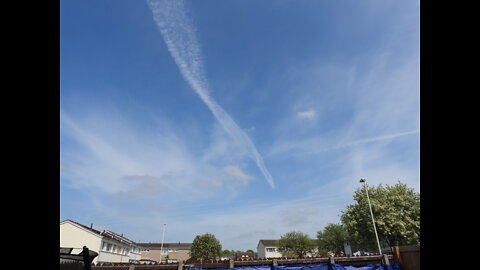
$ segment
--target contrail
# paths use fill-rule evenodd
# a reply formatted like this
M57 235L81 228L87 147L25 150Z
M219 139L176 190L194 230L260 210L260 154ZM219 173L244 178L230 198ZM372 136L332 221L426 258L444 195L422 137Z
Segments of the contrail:
M204 73L203 63L201 55L200 47L195 34L195 26L186 13L185 1L181 0L147 0L158 28L164 39L168 49L184 78L207 106L227 133L238 143L249 150L250 157L254 160L269 184L273 189L275 186L272 177L267 169L261 156L253 143L243 130L241 130L235 122L210 95L208 82Z
M321 151L326 151L335 150L348 147L354 146L359 144L363 144L373 142L391 139L412 134L418 133L421 131L417 130L414 130L410 131L393 134L387 135L371 138L359 140L351 142L336 146L337 147L328 148L320 150Z

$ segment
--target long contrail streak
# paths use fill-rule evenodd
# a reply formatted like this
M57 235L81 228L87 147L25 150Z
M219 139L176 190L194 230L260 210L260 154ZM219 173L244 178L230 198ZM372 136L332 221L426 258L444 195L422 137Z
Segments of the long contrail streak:
M182 0L147 0L158 28L164 39L168 49L179 69L183 77L208 107L226 132L238 143L249 150L250 157L254 160L269 184L273 189L275 186L272 177L267 169L261 156L258 152L254 144L244 131L240 129L236 123L210 95L208 82L204 73L203 63L201 55L200 47L195 34L195 26L190 18L186 15L185 2Z

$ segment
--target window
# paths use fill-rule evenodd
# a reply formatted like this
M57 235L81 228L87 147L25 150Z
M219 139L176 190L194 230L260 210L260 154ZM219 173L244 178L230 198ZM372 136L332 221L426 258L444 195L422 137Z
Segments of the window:
M108 243L104 242L103 241L102 250L106 250L107 248L107 244Z
M107 246L107 251L109 251L109 253L112 249L112 244L108 243Z
M269 252L274 252L277 250L274 248L266 248L266 251Z

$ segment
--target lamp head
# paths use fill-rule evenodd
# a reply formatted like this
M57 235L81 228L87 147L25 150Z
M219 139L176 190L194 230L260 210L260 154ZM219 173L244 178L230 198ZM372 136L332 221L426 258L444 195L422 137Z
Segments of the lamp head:
M366 181L363 177L361 180L360 178L360 183L364 183Z

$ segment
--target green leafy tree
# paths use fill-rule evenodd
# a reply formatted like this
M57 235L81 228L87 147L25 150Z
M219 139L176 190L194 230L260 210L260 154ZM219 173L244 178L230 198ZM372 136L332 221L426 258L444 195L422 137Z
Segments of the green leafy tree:
M208 233L196 236L192 244L190 252L190 256L192 260L213 260L220 256L222 252L222 247L219 241L214 235Z
M281 253L285 256L291 257L292 256L301 258L305 257L307 253L314 251L316 245L314 240L310 238L307 234L304 234L298 231L293 231L287 233L281 237L278 243L279 247L278 248Z
M399 182L393 186L388 185L384 188L381 184L377 187L368 187L368 191L378 235L382 247L402 245L420 245L420 194L409 188L404 184ZM349 233L362 248L369 251L374 251L378 250L374 231L366 194L363 187L355 191L354 196L355 204L348 205L346 210L342 212L341 221Z
M346 229L343 225L339 224L328 224L323 231L317 231L317 237L318 245L320 254L326 256L330 251L336 255L340 255L343 250L344 241L348 239L348 233Z

